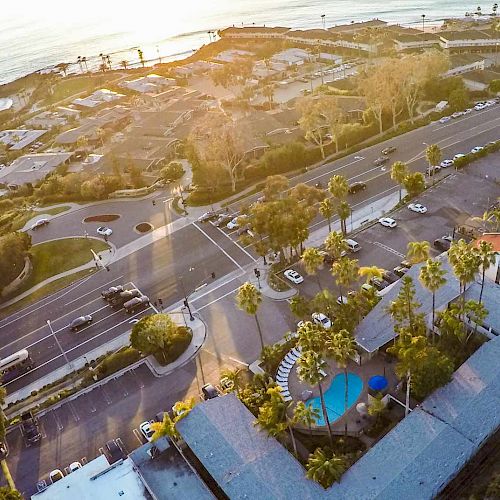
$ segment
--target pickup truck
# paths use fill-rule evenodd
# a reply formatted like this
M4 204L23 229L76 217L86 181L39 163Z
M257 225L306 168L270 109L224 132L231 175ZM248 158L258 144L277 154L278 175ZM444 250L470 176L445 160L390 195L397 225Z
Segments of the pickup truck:
M31 411L21 414L21 423L22 431L28 443L33 444L38 442L42 438L40 431L39 432L38 420Z

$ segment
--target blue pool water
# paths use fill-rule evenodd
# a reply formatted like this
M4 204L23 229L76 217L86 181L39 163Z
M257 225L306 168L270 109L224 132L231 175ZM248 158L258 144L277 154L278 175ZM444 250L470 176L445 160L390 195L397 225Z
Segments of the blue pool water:
M344 412L345 392L345 375L342 373L335 376L329 388L324 393L325 404L330 422L332 423L341 417ZM348 385L348 409L356 402L363 388L363 383L361 378L357 375L353 373L347 373ZM320 416L316 423L318 426L326 425L323 417L320 396L307 400L307 406L311 406L318 409Z

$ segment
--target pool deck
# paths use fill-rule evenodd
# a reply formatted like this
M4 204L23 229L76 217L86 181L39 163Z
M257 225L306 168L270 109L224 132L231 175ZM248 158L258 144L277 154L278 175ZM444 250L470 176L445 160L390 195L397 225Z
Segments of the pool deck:
M359 365L353 361L349 361L347 371L358 375L363 380L363 387L359 396L346 413L332 423L331 428L333 433L343 433L345 430L346 421L349 434L357 435L367 424L369 417L363 417L356 410L356 405L360 402L368 403L368 380L375 375L383 375L387 378L389 385L388 392L399 399L405 398L401 391L397 392L396 387L399 381L394 372L395 361L388 362L382 355L378 354L370 360ZM301 401L301 393L306 390L312 391L312 397L319 397L319 390L318 386L312 387L305 383L300 381L297 375L297 365L295 365L290 373L289 378L288 385L290 393L294 401ZM334 360L325 360L328 366L327 375L322 383L323 392L327 391L336 375L343 373L343 369L338 366ZM318 430L326 426L317 426Z

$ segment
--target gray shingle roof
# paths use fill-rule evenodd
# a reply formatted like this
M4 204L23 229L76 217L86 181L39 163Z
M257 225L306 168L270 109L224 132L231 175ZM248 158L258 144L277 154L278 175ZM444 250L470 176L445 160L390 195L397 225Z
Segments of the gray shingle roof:
M196 406L187 417L178 422L177 428L184 440L230 499L284 499L288 500L296 498L307 499L321 497L324 491L319 485L305 478L305 471L289 452L274 439L269 437L254 424L255 418L233 393L225 396L209 400Z
M393 339L396 335L394 328L394 324L390 314L386 310L389 305L397 296L402 284L401 280L395 283L391 289L360 323L357 328L355 334L355 338L357 342L362 348L368 352L373 352ZM447 283L436 292L436 310L442 308L459 295L459 283L455 277L448 262L446 254L443 254L437 257L442 263L442 268L448 274L444 275ZM413 266L406 275L413 279L416 293L415 298L421 305L419 311L427 315L432 312L432 294L421 285L418 278L420 270L423 264Z

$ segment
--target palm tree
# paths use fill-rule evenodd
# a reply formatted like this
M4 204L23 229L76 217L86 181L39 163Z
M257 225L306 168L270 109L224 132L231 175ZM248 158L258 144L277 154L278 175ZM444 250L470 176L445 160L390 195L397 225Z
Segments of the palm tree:
M312 435L312 427L317 421L319 419L320 413L318 409L311 406L307 406L303 401L299 401L296 405L294 411L294 418L297 423L308 427L310 435Z
M482 239L476 249L476 253L479 258L480 262L480 266L482 270L481 289L479 299L479 303L482 304L482 298L485 280L485 273L488 268L496 263L496 252L494 252L492 244L483 240Z
M391 170L391 179L395 182L400 185L399 194L399 200L401 203L402 195L402 188L404 181L408 174L407 166L404 162L398 161L392 165Z
M304 351L297 362L297 374L300 380L305 382L312 386L318 385L319 392L322 409L323 417L327 427L330 443L333 449L333 437L331 431L329 418L325 403L322 385L321 382L324 376L320 373L326 368L326 364L319 353L312 351Z
M334 277L339 288L339 292L341 297L343 296L343 289L348 288L352 283L356 281L358 274L359 270L358 261L354 259L351 259L344 257L333 263L331 271Z
M335 175L330 178L328 185L328 190L336 201L339 202L345 199L348 193L349 187L347 179L341 175Z
M302 255L301 259L301 263L305 270L308 275L312 276L316 276L318 284L319 289L322 289L318 272L319 269L323 267L323 263L324 261L323 257L317 248L311 247L310 248L306 248Z
M84 55L81 59L82 62L85 66L87 72L88 72L88 68L86 55L85 57Z
M242 371L238 368L232 370L228 369L222 370L220 376L221 381L225 379L230 382L237 395L239 395L241 377Z
M345 460L341 457L337 457L332 451L328 449L317 448L309 457L306 466L307 470L306 477L317 482L325 488L329 488L332 484L340 479L346 468Z
M236 299L237 307L250 315L254 316L261 344L261 349L264 349L264 343L261 329L257 314L258 309L262 301L262 294L252 283L247 282L239 287Z
M347 232L346 223L347 218L350 216L352 211L350 206L346 201L342 201L338 204L337 209L337 215L339 216L341 223L341 227L343 235L345 236Z
M340 259L341 256L347 252L348 247L345 239L343 234L339 232L333 231L328 234L328 235L325 241L325 246L326 250L332 258L332 259L336 260Z
M172 420L168 413L164 411L163 422L153 422L150 427L155 431L152 437L153 442L154 441L162 437L167 436L171 438L175 438L178 437L178 433L176 429L174 420Z
M344 372L345 383L344 402L345 435L347 436L347 419L346 415L348 407L348 378L347 367L348 361L357 355L356 342L351 333L344 329L343 329L338 332L331 335L331 330L328 334L326 341L326 346L325 355L334 359L338 366L342 368Z
M320 214L328 221L328 229L330 233L331 231L331 219L335 212L334 211L334 207L331 198L326 198L320 202L319 209Z
M430 246L429 242L425 241L413 241L408 243L407 248L407 258L411 263L415 264L420 263L426 261L429 257Z
M269 109L272 109L272 105L274 100L274 85L270 84L265 86L262 91L263 95L267 98L269 106Z
M122 67L126 70L128 65L128 61L126 60L122 60L120 63Z
M77 60L77 64L79 65L81 73L83 73L82 61L82 57L80 56L78 56Z
M374 277L375 278L382 279L384 271L385 270L376 266L364 266L359 268L358 272L359 276L367 278L366 279L366 283L370 283Z
M434 171L433 167L437 165L441 162L441 151L438 145L432 144L427 147L425 153L427 161L429 165L429 172L433 179L434 184Z
M110 56L108 55L105 56L105 57L107 65L110 70L112 69Z
M191 398L184 401L178 401L174 404L173 408L173 412L175 416L173 421L176 423L180 420L186 417L195 406L195 398Z
M101 143L101 146L104 147L104 143L105 131L101 128L97 128L95 132Z
M108 68L106 63L101 63L99 67L99 70L103 72L104 74Z
M443 277L447 274L442 268L442 262L436 260L428 259L425 265L420 268L419 279L422 284L428 291L432 293L432 338L434 344L435 338L435 295L438 289L442 287L446 283L446 279Z
M139 60L143 68L144 68L145 64L143 53L143 52L139 47L137 50L139 58Z

